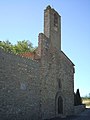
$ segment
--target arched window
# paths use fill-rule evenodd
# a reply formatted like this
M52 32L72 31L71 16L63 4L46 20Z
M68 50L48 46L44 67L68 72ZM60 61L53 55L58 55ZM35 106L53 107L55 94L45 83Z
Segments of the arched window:
M57 27L58 25L58 17L56 13L54 13L54 26Z
M58 99L58 114L63 114L63 100L61 96L59 96Z

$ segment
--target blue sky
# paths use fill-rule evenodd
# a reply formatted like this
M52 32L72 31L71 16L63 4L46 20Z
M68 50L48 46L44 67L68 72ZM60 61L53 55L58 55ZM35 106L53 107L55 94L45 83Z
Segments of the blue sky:
M90 93L90 0L0 0L0 40L8 40L12 43L14 44L19 40L24 40L24 39L29 40L34 44L32 45L37 46L38 42L38 35L41 31L42 33L44 28L43 25L43 17L44 9L49 5L59 12L58 13L61 15L61 20L62 20L61 24L62 28L61 27L62 33L61 31L62 39L62 49L66 54L73 62L75 65L75 92L78 87L80 90L81 96L89 95L87 94Z

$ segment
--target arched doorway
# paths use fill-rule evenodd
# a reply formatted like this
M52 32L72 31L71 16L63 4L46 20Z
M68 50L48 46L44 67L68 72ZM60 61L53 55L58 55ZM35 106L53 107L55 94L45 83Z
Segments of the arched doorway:
M59 96L58 99L58 114L63 114L63 100L61 96Z

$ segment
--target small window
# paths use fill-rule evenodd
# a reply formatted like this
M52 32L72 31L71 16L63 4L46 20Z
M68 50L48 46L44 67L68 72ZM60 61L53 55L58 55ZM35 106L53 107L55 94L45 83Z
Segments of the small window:
M54 26L57 27L58 25L58 17L56 13L54 13Z
M60 78L59 80L58 78L58 85L59 89L62 87L61 82Z

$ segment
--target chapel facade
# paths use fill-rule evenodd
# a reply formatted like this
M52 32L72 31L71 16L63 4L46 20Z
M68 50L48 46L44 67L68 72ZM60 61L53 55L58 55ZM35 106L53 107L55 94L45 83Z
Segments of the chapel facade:
M44 33L40 33L39 36L39 43L37 53L41 58L41 111L43 118L46 118L46 116L48 116L47 118L53 117L58 116L64 116L73 114L74 110L74 74L75 70L74 69L74 65L72 61L67 57L63 51L61 51L61 17L54 9L49 6L45 9L44 14Z

